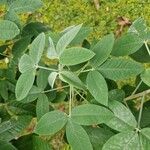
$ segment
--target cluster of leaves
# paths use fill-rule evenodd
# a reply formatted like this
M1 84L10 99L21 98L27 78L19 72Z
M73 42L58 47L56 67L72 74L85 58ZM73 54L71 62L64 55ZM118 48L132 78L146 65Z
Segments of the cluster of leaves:
M0 39L4 43L0 48L0 56L7 58L8 68L4 70L0 70L0 116L1 120L0 127L0 149L20 150L24 149L49 150L51 149L48 142L45 138L52 137L59 132L62 132L65 142L74 150L93 150L118 150L127 149L148 150L150 146L150 127L149 111L150 75L150 69L144 65L150 62L150 52L149 47L150 35L150 31L142 18L137 19L131 26L126 34L116 40L112 33L97 41L90 43L85 39L91 31L91 28L83 27L82 24L76 26L72 26L57 34L50 31L49 27L37 22L31 22L22 26L18 16L22 13L33 12L43 5L40 0L28 0L30 1L19 0L13 1L4 0L0 2L5 4L8 10L4 17L0 22ZM133 87L129 86L118 88L117 81L127 79L132 76L136 79L136 89L132 91ZM68 109L62 110L57 109L56 105L62 102L68 104ZM135 109L133 101L127 101L136 99L140 99L139 110ZM48 59L50 63L46 63L43 58ZM34 128L33 119L35 119L36 125Z

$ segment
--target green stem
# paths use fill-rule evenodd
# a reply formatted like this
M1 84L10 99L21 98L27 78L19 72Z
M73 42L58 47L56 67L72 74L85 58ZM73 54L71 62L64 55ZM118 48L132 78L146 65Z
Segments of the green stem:
M144 95L150 94L150 89L144 91L143 92L132 95L129 96L124 99L126 101L135 99L143 96Z
M73 96L74 92L73 93L73 88L70 84L70 92L69 105L69 117L71 117L72 105Z
M81 95L77 90L75 90L78 95L84 100L88 102L88 100Z
M138 130L140 128L141 116L142 118L143 105L145 98L145 94L144 94L141 100L141 104L140 109L138 120Z
M123 101L127 108L129 108L129 107L126 101L125 100Z
M148 46L147 41L144 42L146 48L149 55L150 57L150 50Z
M65 86L56 88L44 91L42 91L42 93L46 93L58 90L63 89L69 87L69 85L67 85Z
M58 71L61 72L62 71L64 66L60 64L58 64Z
M136 87L134 91L133 91L131 95L134 95L137 91L142 83L142 79Z
M1 53L0 54L1 55L7 57L11 57L11 56Z
M89 64L89 62L85 64L77 73L78 76Z
M92 71L95 69L93 67L92 69L84 70L80 73L82 73Z
M49 68L41 66L38 65L37 68L44 69L45 70L54 71L58 72L58 70L51 68Z

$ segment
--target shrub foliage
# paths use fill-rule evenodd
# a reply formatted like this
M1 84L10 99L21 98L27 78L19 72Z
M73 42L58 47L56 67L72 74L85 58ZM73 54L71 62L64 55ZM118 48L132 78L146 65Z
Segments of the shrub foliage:
M59 33L54 33L45 25L39 22L26 22L24 25L19 18L22 14L29 12L33 12L42 6L41 0L31 0L27 1L21 0L14 1L2 0L0 3L5 5L8 9L4 16L4 19L0 20L0 39L2 43L0 47L0 56L7 65L7 68L0 70L0 148L2 150L21 150L25 149L42 150L51 150L48 138L53 139L56 134L61 133L63 141L74 150L120 150L124 149L133 150L148 150L150 146L150 121L149 116L150 72L149 65L144 65L150 62L150 51L149 47L150 35L150 31L143 19L139 18L133 22L127 33L116 39L113 33L108 34L96 42L89 43L86 39L91 29L80 24L69 27ZM118 88L118 81L127 79L131 77L135 78L135 86L127 85Z

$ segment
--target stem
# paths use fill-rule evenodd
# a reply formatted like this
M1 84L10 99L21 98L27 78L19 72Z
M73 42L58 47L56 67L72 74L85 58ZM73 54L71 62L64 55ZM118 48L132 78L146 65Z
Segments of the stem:
M150 57L150 50L148 46L147 41L144 42L146 48L149 55Z
M125 101L123 101L127 108L129 108L129 105L128 107L127 101L123 100Z
M142 80L141 80L138 85L137 85L135 89L132 93L131 95L134 95L135 94L142 83Z
M142 115L143 105L145 99L145 95L144 93L141 101L141 103L140 110L138 120L138 128L140 128L140 124Z
M91 68L93 69L83 70L81 73L92 71L95 69Z
M83 100L88 101L88 100L83 97L77 90L75 90L76 92Z
M60 64L58 64L58 71L61 72L64 66Z
M86 63L77 73L78 76L82 71L84 71L84 70L89 64L90 63Z
M48 93L49 92L58 90L63 89L69 87L69 85L67 85L65 86L56 88L45 91L42 91L42 93Z
M41 66L38 65L37 68L38 68L51 71L57 71L58 73L58 70L51 68L49 68Z
M11 56L1 53L0 54L1 55L7 57L11 57Z
M69 105L69 117L71 117L72 106L72 102L74 93L73 90L73 88L70 84L70 92Z
M125 98L124 100L126 101L138 98L144 96L142 95L150 94L150 89L145 91L144 91L140 93L133 95L130 96Z

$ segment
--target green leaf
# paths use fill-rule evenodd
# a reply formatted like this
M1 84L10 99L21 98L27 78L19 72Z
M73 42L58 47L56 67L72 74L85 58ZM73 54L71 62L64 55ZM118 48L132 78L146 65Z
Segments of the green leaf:
M92 144L94 150L101 150L103 146L110 137L114 135L115 134L111 131L107 129L99 127L84 127L84 128L88 135Z
M75 37L70 44L71 46L80 45L81 45L85 38L89 36L88 35L93 31L93 28L89 27L81 27L81 28Z
M22 0L18 0L16 1L15 1L11 4L9 9L13 10L17 13L18 13L33 12L41 7L43 4L41 0L30 0L26 1Z
M0 3L1 4L7 4L7 0L1 0Z
M0 140L0 150L17 150L12 144L6 141L4 141Z
M138 51L133 54L132 54L129 56L135 60L135 61L143 63L150 63L150 57L147 52L147 50L144 44ZM150 45L148 45L148 46L150 50ZM142 57L141 58L141 56L142 56Z
M44 94L40 94L38 97L36 107L36 112L38 120L45 114L49 112L49 102L48 97Z
M51 72L48 78L48 81L51 87L52 89L53 87L58 74L57 72Z
M128 55L134 53L141 48L144 43L144 42L138 35L131 33L127 33L129 34L126 34L122 36L118 39L116 40L111 54L115 56L123 56Z
M74 48L69 48L64 50L60 56L60 63L64 65L68 65L69 66L79 64L87 61L91 59L95 54L91 51L87 49L79 47L72 47Z
M20 101L23 103L28 103L34 101L38 98L38 94L42 92L42 90L40 88L33 85L28 94L23 100Z
M47 113L46 113L39 121L36 127L35 132L36 133L42 135L50 135L54 134L59 131L64 127L67 122L67 115L65 113L58 111L52 111Z
M90 140L85 130L80 125L76 124L70 120L69 120L66 126L66 133L67 139L69 143L71 146L72 150L93 150L92 146L90 142Z
M130 132L128 131L126 132L117 134L117 135L111 137L104 145L102 149L103 150L140 150L139 140L138 135L136 132L130 131Z
M26 72L21 75L18 80L16 85L15 92L17 100L19 101L25 98L28 94L30 90L31 89L34 82L35 76L35 71L32 71L30 70Z
M148 30L144 19L143 18L139 18L135 20L130 27L128 31L129 32L136 34L141 37L141 38L146 39L147 34L147 30Z
M45 35L46 34L42 33L40 34L35 38L30 47L30 51L29 52L30 57L33 59L34 63L36 63L37 64L40 60L44 50L45 44Z
M77 123L81 125L90 125L104 123L109 120L113 117L113 113L104 107L92 104L85 104L83 105L78 106L74 108L73 109L71 115L72 120Z
M47 81L50 71L42 69L39 69L37 76L36 82L38 87L42 90L44 90L46 87L48 83L48 81Z
M116 100L122 102L124 100L125 96L125 92L121 89L114 89L110 91L109 92L108 98L109 100L110 101Z
M54 59L58 58L58 55L56 51L55 46L52 39L51 38L50 36L49 39L49 46L47 52L47 57L50 59Z
M54 103L59 103L64 102L67 96L67 94L65 90L64 91L60 91L56 93L53 93L53 96L51 96L53 104Z
M27 135L23 136L18 139L14 141L13 142L13 143L16 147L18 150L52 150L50 146L50 142L46 139L43 139L43 137L39 137L39 136L32 134Z
M61 36L69 31L75 27L75 25L73 25L68 27L67 27L63 30L61 31L59 36ZM81 29L80 28L80 30L81 30Z
M149 118L150 112L150 108L149 101L148 101L144 103L142 113L140 125L141 128L149 127L150 125L150 116ZM138 112L136 115L137 118L138 114Z
M146 69L141 75L141 78L144 83L149 86L150 86L150 69Z
M84 84L79 78L77 75L70 71L61 71L61 74L59 76L62 81L67 82L67 83L72 85L77 88L85 90L86 89Z
M0 35L0 40L10 40L16 37L20 32L20 31L16 24L10 21L6 20L0 20L0 32L1 30Z
M96 54L90 61L90 62L93 67L97 67L99 66L109 57L113 47L114 41L114 35L112 34L108 34L110 35L107 35L100 40L92 49L95 54Z
M98 102L102 104L107 106L108 104L108 91L107 84L105 80L101 74L97 71L92 71L88 73L86 81L87 85L87 87L89 91L95 99Z
M12 114L17 116L18 115L27 115L34 116L35 114L35 105L31 103L28 104L16 101L12 101L8 103L7 107L8 109Z
M8 20L13 22L20 28L21 28L21 24L19 16L13 11L15 10L8 10L4 16L4 20Z
M7 101L8 99L9 94L8 91L9 90L8 87L8 81L6 80L1 80L0 83L0 94L3 99Z
M70 43L75 37L81 28L82 27L82 23L81 25L76 26L72 28L61 37L58 42L56 46L56 51L58 55L59 53L59 56Z
M25 73L27 71L36 69L35 66L34 62L30 56L26 54L24 54L21 58L19 62L19 70L21 73Z
M126 79L130 77L136 76L141 73L144 69L144 68L141 64L131 60L122 58L114 58L107 60L105 63L98 68L100 72L101 72L103 76L109 79L115 80L119 80Z
M140 135L141 147L142 149L140 150L148 150L150 146L150 128L145 128L141 130Z
M33 141L33 150L51 150L50 146L48 142L49 141L45 141L41 138L37 136L34 136L32 137Z
M50 29L47 24L46 26L44 23L39 22L35 21L37 22L31 22L25 25L23 29L22 30L22 35L23 37L27 36L36 37L41 33L44 32L44 33L49 31Z
M112 111L114 113L114 117L109 120L106 123L109 127L114 129L118 131L125 131L130 130L130 131L135 129L137 125L137 123L134 116L133 115L128 108L127 108L121 103L117 101L113 100L109 102L109 107Z
M1 124L0 125L1 128L0 133L0 140L10 141L15 138L19 137L22 131L28 126L31 121L32 117L28 115L21 115L23 116L19 116L15 118L11 118L9 121L5 122L4 122Z
M6 132L12 128L12 124L10 120L2 122L0 124L0 137L1 135L2 134ZM5 140L10 141L6 138L8 137L4 138L1 140Z
M144 19L140 17L141 18L136 19L132 24L129 29L128 32L132 32L138 34L139 34L146 30L147 27L146 26L145 20Z
M14 59L17 64L18 64L18 59L25 53L27 49L29 44L30 44L31 38L32 37L29 36L22 38L14 43L13 47L12 47L13 61Z

